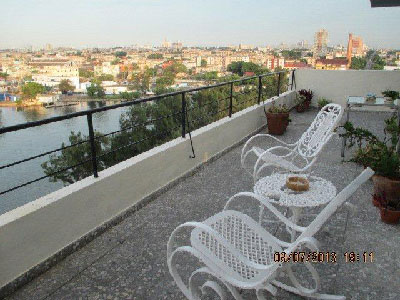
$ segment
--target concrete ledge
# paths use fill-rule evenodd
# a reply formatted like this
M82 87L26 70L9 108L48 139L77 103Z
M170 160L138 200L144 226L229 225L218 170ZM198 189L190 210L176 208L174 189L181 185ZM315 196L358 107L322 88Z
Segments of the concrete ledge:
M44 271L66 256L146 204L156 195L177 182L185 175L189 175L212 158L216 157L242 140L265 126L265 118L262 105L255 105L237 113L230 118L225 118L194 131L192 137L196 155L195 159L190 158L191 151L189 138L178 138L100 172L99 178L89 177L0 216L0 288L0 297L6 295ZM287 92L274 99L278 103L284 103L292 108L294 104L294 92ZM271 99L265 102L267 106L271 105Z

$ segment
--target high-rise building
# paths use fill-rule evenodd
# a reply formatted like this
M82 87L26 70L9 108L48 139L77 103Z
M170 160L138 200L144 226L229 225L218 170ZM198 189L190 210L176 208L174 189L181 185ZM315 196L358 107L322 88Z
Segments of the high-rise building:
M53 48L51 44L46 44L45 49L47 51L52 51Z
M319 31L315 33L314 43L314 47L313 51L315 56L322 56L326 55L327 51L328 35L328 31L327 31L324 29L320 29Z
M172 42L172 47L173 49L178 51L181 50L182 50L183 46L182 42L178 41L173 43Z
M349 37L347 51L347 57L349 61L351 61L351 57L354 56L359 57L364 55L364 46L362 38L357 36L353 36L352 33L349 33Z
M167 49L171 47L170 41L169 43L166 38L165 40L164 38L164 40L162 44L162 48L166 48Z
M305 40L303 40L297 43L297 47L303 49L307 49L308 47L308 42Z

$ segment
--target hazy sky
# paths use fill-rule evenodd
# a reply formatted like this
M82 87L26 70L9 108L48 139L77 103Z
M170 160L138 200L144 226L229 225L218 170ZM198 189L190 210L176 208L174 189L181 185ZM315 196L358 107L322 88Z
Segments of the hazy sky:
M349 32L360 35L368 46L400 48L400 8L371 8L369 0L228 0L57 0L0 0L0 48L38 46L49 43L55 46L72 46L76 47L145 44L159 45L165 37L170 41L180 40L186 45L235 45L241 43L255 45L276 45L282 42L290 44L305 39L312 43L314 32L321 28L328 29L331 46L340 43L346 45Z

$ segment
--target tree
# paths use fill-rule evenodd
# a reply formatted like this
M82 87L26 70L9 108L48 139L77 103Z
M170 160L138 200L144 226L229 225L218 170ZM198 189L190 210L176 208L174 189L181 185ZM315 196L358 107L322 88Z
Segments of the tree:
M87 87L87 93L90 98L101 98L105 96L105 94L104 90L98 82L93 82L92 81L91 86Z
M210 71L212 72L207 72L199 74L196 74L195 77L196 80L201 80L210 81L218 79L218 72L214 71Z
M203 59L201 61L201 67L206 67L207 65L207 60Z
M259 74L263 73L267 70L256 64L251 62L246 62L240 61L238 62L234 62L229 65L228 66L228 71L240 75L238 76L243 76L245 72L253 72L258 75Z
M353 59L352 57L350 69L361 70L359 69L364 69L366 66L367 62L365 58L358 57L354 57Z
M10 75L8 73L4 72L0 72L0 78L5 78L5 79Z
M121 92L120 95L122 99L129 101L136 99L140 97L140 93L138 92Z
M61 94L66 94L67 92L72 91L75 89L72 85L70 81L71 80L66 79L61 81L58 87L59 87L59 90L63 93Z
M99 76L95 79L102 82L103 81L112 81L114 80L114 76L110 74L103 74Z
M281 52L283 57L289 59L300 59L301 57L301 51L291 50L282 50L282 52Z
M159 86L169 86L175 83L175 78L173 74L169 73L168 73L164 75L158 78L157 77L156 84Z
M116 53L115 51L115 56L120 58L125 57L127 56L127 52L123 51L117 51Z
M92 78L94 77L94 73L91 71L81 68L79 70L79 76L83 78Z
M38 83L34 82L26 82L22 88L23 99L32 99L36 98L37 95L44 92L45 90L44 86Z
M138 70L139 68L138 64L136 63L132 63L132 70Z
M91 155L90 143L84 142L90 138L88 136L84 136L79 132L77 133L71 132L69 139L70 144L75 144L82 143L77 146L63 149L59 155L54 154L50 156L49 162L45 162L41 165L46 175L50 175L50 181L54 182L61 181L65 184L69 183L70 184L76 181L78 181L93 174L91 161L84 163ZM107 151L107 147L109 143L108 137L100 137L101 135L97 132L95 132L95 147L97 155L100 156L103 152ZM101 159L98 159L98 166L99 170L103 169L105 165ZM57 173L59 171L81 163L83 164L65 171ZM61 147L65 147L64 142Z
M146 57L149 59L161 59L163 58L163 54L161 53L153 53L149 55Z
M120 57L119 59L118 57L114 59L111 63L111 65L116 65L120 63Z
M171 73L175 75L182 72L187 73L187 69L186 66L181 63L174 61L172 64L164 69L164 73Z
M372 60L373 62L373 64L372 69L377 70L383 70L385 65L386 65L384 60L377 54L376 53Z
M154 70L152 69L146 69L144 72L140 73L133 73L131 82L132 81L134 88L143 92L147 91L149 88L151 78Z

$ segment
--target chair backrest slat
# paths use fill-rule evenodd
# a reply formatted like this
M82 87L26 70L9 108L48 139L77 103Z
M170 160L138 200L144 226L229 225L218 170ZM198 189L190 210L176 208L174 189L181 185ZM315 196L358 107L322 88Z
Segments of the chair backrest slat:
M337 210L354 192L374 174L374 170L367 168L335 197L317 216L310 224L303 233L299 236L297 240L307 237L313 237L320 229L324 224Z
M304 157L314 157L321 151L323 147L330 137L332 132L340 120L343 114L343 110L341 106L337 104L329 104L323 107L307 130L303 134L299 140L297 150L300 155Z

